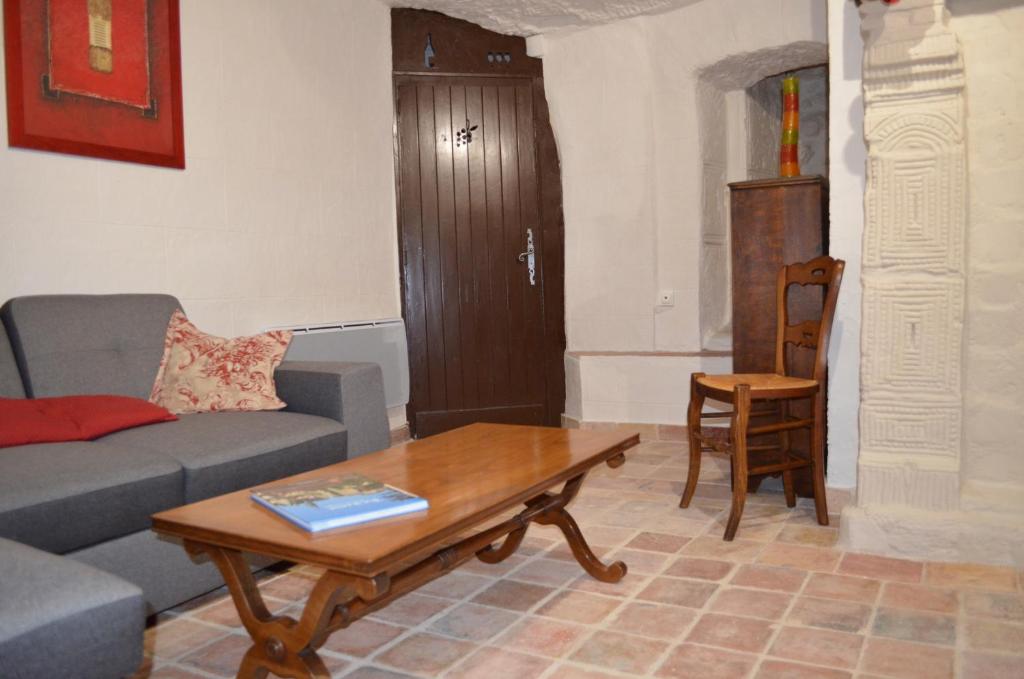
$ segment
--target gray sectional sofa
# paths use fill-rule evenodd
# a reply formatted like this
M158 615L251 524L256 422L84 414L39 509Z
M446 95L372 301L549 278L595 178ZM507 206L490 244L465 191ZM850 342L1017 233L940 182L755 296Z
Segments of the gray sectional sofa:
M90 442L56 443L0 448L0 654L0 676L111 676L132 671L141 659L142 618L218 587L223 582L211 563L194 563L177 543L156 536L149 529L151 513L305 471L387 447L389 435L380 367L372 364L284 362L274 374L279 396L289 405L284 411L182 415L179 420L121 431ZM87 394L111 394L148 398L163 349L165 329L178 300L167 295L57 295L11 298L0 310L0 397L15 398ZM98 622L116 618L119 622L91 628L82 643L104 649L104 629L119 638L131 653L103 652L104 661L93 673L73 659L74 636L67 637L60 627L73 617ZM32 639L44 633L66 637L68 654L42 654ZM54 600L43 602L39 593L53 587ZM76 671L61 673L68 657Z

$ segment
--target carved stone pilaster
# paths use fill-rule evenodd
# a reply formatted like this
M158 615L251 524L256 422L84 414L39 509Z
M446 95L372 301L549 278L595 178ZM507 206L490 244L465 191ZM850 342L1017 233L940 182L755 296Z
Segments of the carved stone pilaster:
M964 71L958 40L948 27L948 15L943 0L904 0L897 5L863 3L861 13L866 47L863 76L868 164L863 261L863 304L861 426L858 491L858 507L898 505L924 510L955 510L959 507L962 403L962 345L964 301L966 210L967 206Z

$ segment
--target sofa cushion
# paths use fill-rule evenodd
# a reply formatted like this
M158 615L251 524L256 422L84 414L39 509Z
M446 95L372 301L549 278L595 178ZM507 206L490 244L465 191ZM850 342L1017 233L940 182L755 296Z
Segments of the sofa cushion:
M28 395L38 397L78 394L115 394L147 399L151 391L163 351L166 328L173 311L180 306L174 296L141 294L137 295L55 295L20 297L9 300L0 310L0 316L7 329Z
M16 399L0 398L0 447L17 446L37 443L91 440L113 432L157 422L172 421L177 418L165 409L143 400L130 397L109 395L79 395L32 399Z
M347 432L340 423L326 418L298 413L264 411L260 412L224 412L180 415L179 420L116 433L99 440L121 447L136 448L162 454L179 462L185 471L185 502L192 502L263 483L346 459Z
M182 467L171 458L144 450L98 442L71 442L27 445L0 449L0 536L12 539L52 552L62 553L147 528L152 513L180 505L184 500Z
M15 358L5 329L0 321L0 397L7 398L24 398L25 394Z
M144 607L141 590L128 582L87 565L0 538L0 649L0 676L10 679L36 679L40 677L74 677L80 679L104 679L129 675L137 669L143 657Z

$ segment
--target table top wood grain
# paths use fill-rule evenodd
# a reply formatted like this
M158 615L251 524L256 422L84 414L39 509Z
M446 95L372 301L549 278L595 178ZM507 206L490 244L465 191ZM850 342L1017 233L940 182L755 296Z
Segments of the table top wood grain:
M424 439L402 443L391 448L259 486L264 487L321 477L359 473L428 499L428 511L315 533L305 531L252 500L249 488L154 514L153 529L159 533L190 540L305 563L359 576L371 576L391 571L426 555L462 531L482 523L620 454L640 441L637 432L624 429L596 431L478 423Z

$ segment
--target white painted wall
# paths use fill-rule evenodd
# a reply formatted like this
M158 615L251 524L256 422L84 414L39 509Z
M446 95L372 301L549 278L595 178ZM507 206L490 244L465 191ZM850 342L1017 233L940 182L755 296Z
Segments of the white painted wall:
M850 0L828 0L829 90L830 254L846 262L830 344L829 375L828 484L836 488L853 488L856 484L856 468L859 443L861 282L861 255L864 224L864 200L866 152L863 123L863 99L861 79L863 50L858 9Z
M960 39L967 76L967 125L969 180L969 210L967 240L968 272L965 349L963 478L965 499L969 505L987 509L1007 504L1024 513L1024 457L1019 450L1024 437L1024 280L1024 118L1024 89L1019 78L1024 65L1024 5L986 0L947 2L952 15L950 25Z
M650 350L654 348L654 291L656 284L655 182L653 121L655 104L651 96L651 70L647 20L631 19L543 40L545 87L561 161L565 218L566 318L569 349L579 350ZM685 120L680 127L667 129L658 144L686 129Z
M177 295L199 328L226 336L254 332L265 326L399 315L394 194L389 9L375 0L314 0L297 4L268 0L181 0L186 171L0 147L0 302L15 295L50 293L168 292ZM6 116L0 114L0 137L6 138Z
M860 119L859 22L852 2L829 0L834 16L827 22L824 3L811 0L713 0L652 17L641 17L576 32L550 33L530 42L531 50L544 57L546 89L562 163L566 236L566 309L569 350L626 353L617 355L584 355L572 361L579 400L568 407L583 420L684 423L689 371L730 369L726 361L684 355L700 351L699 286L703 162L698 131L697 72L728 58L798 43L811 50L831 38L830 157L833 253L849 262L830 354L830 487L852 488L856 478L860 295L859 270L864 168L863 134ZM656 308L656 296L663 288L675 291L675 307ZM745 62L752 73L765 66L755 57ZM776 71L768 71L734 87L745 87ZM842 18L847 3L854 13Z
M750 53L795 43L826 42L824 7L812 0L774 0L752 4L743 0L716 0L649 17L638 17L580 31L547 34L530 45L544 57L546 90L562 163L566 237L566 310L569 347L575 350L659 351L700 351L698 288L702 188L696 88L699 71L732 55ZM674 290L675 307L655 308L658 290ZM761 65L755 58L748 68L754 73Z
M590 422L617 422L685 425L690 376L693 372L726 373L731 370L731 357L673 354L608 354L599 352L591 354L577 356L582 417L577 419ZM715 405L709 403L708 411Z

